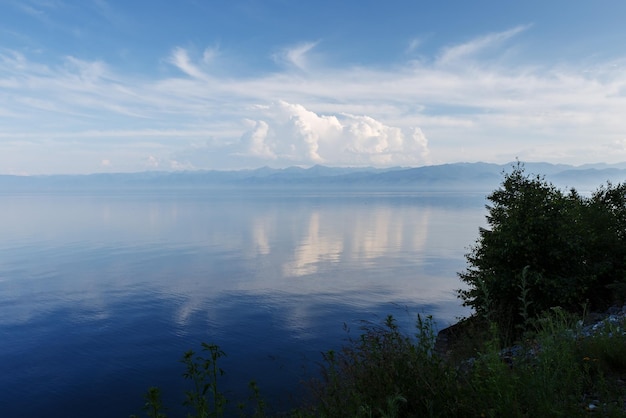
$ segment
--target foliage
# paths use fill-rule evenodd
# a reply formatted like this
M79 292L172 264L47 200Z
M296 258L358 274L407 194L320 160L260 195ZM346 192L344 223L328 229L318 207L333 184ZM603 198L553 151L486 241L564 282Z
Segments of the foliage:
M198 356L191 350L187 351L184 355L181 361L186 365L186 370L182 377L192 381L192 390L186 391L186 398L184 404L194 409L198 418L215 417L219 417L223 416L226 399L224 395L218 391L218 376L223 376L224 371L217 366L218 359L226 355L217 345L212 344L202 343L202 350L209 353L209 357Z
M145 403L143 408L149 418L167 418L166 414L162 412L164 409L161 398L161 390L157 387L150 387L144 396ZM130 418L134 418L134 415Z
M488 196L488 228L480 229L478 240L467 255L468 269L459 276L468 286L459 293L465 304L474 308L478 314L461 322L460 338L445 358L434 350L436 337L432 318L418 315L416 335L406 336L390 315L382 325L365 323L358 338L349 338L343 349L322 353L321 377L311 384L315 402L290 412L292 417L403 417L418 416L439 417L462 416L474 417L588 416L592 411L604 416L624 416L626 412L626 387L622 381L626 372L626 336L624 319L607 323L591 332L584 332L576 314L587 308L601 309L620 299L626 299L626 184L616 185L608 183L585 198L573 189L566 193L556 188L542 177L527 175L519 162L509 174L505 174L501 187ZM218 381L224 372L217 363L225 354L218 346L202 343L205 357L188 350L182 360L186 367L184 377L192 383L183 403L191 408L190 417L218 417L226 415L227 398L218 390ZM249 413L258 418L268 416L257 386L252 382L249 404L238 404L241 417ZM144 410L149 417L166 418L158 388L150 388L146 395ZM504 350L500 348L521 337L521 342Z
M216 344L202 343L202 351L209 354L208 356L198 355L192 350L185 352L181 360L185 367L183 378L191 381L191 389L186 391L183 405L187 406L194 412L187 415L190 417L200 418L219 417L224 416L227 399L218 389L218 378L223 376L224 372L218 365L218 360L226 355ZM167 418L161 399L161 393L159 388L151 387L144 396L146 403L143 408L149 418ZM256 384L252 382L251 387L258 396Z
M578 339L577 346L579 351L583 359L592 364L596 365L599 370L615 379L620 379L626 375L626 318L614 319L610 317L596 326L592 336L587 336Z
M595 336L584 336L574 317L560 308L555 308L543 314L535 323L535 330L527 334L528 338L518 345L500 351L497 339L486 343L484 350L475 357L464 385L467 389L463 397L472 397L474 401L472 416L496 416L529 417L535 416L566 417L588 416L590 409L600 408L603 416L624 416L625 412L623 402L626 390L615 376L608 378L611 368L595 359L589 357L590 353L603 350L605 342ZM617 357L626 355L626 346L613 339L613 352Z
M610 287L625 283L626 235L626 185L615 186L610 183L601 187L589 197L582 197L574 188L566 194L540 176L527 175L522 164L518 162L511 172L505 175L501 187L490 194L487 219L488 227L479 229L479 238L466 257L469 268L459 276L469 287L459 292L465 305L473 307L477 314L496 322L502 335L506 338L518 336L522 328L527 328L529 321L555 305L572 312L579 312L587 301L594 308L604 308L612 302Z
M329 351L324 354L321 377L312 386L316 402L282 415L294 417L410 417L415 416L438 417L531 417L538 416L586 417L592 409L601 416L617 417L626 415L626 388L621 379L626 371L626 345L625 320L608 321L591 332L583 332L580 320L559 308L548 310L534 322L534 328L520 345L501 350L495 328L471 356L458 364L445 360L434 351L435 333L432 318L418 316L416 336L411 337L401 332L390 315L382 325L366 324L358 338L350 339L340 351ZM184 359L188 372L210 381L220 375L212 372L214 364L223 354L217 345L205 345L214 348L209 359L185 355L196 363L191 369ZM164 418L158 388L149 388L144 409L149 417ZM250 383L253 394L249 400L257 405L251 412L240 404L240 416L269 417L255 383ZM187 416L199 417L203 410L213 417L220 414L212 398L212 386L205 390L212 402L198 403L194 393L195 413ZM206 384L204 380L198 387L202 393ZM211 405L206 410L200 409L201 404Z
M494 328L472 357L456 363L445 360L432 350L430 336L434 334L432 320L419 317L417 339L410 338L399 332L391 317L383 326L367 325L358 339L351 340L341 351L326 353L322 379L316 388L318 402L308 416L331 417L407 417L416 416L439 417L465 416L472 417L522 417L543 416L586 417L590 408L599 408L604 416L625 416L624 403L626 389L617 378L614 362L626 358L623 329L615 325L603 335L614 335L621 329L621 336L611 342L595 336L583 337L574 317L557 307L542 315L535 323L535 327L523 344L501 350L501 345ZM590 358L596 352L598 357Z
M377 416L432 416L448 412L454 416L455 401L456 373L454 369L433 353L435 338L431 317L424 318L418 315L417 324L417 334L415 340L401 333L393 317L388 316L383 326L368 324L362 328L363 333L356 339L349 339L348 344L338 352L330 351L323 354L324 362L322 379L313 386L318 400L315 410L317 416L333 417L338 416L366 417Z

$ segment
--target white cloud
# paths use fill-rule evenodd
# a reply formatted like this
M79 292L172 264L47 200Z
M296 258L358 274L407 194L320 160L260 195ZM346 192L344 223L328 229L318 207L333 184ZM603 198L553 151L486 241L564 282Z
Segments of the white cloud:
M13 172L98 171L103 155L115 163L115 169L131 171L147 169L146 156L152 155L163 170L172 167L227 168L321 164L336 165L416 165L464 160L504 162L529 150L554 162L582 163L597 160L614 161L625 158L622 152L607 152L607 145L623 139L626 127L622 109L626 108L626 60L615 58L607 62L565 63L555 66L530 65L499 53L529 26L519 26L503 32L489 34L443 50L431 59L379 68L312 66L311 55L320 45L309 42L284 50L279 58L290 67L271 73L260 72L242 77L229 73L217 48L209 48L196 57L181 46L172 50L166 62L182 72L173 74L164 71L139 76L123 73L107 62L70 56L43 64L22 52L0 49L0 139L2 143L0 167L12 167ZM46 163L46 156L67 154L82 151L81 165ZM220 68L220 75L207 73L207 67ZM43 165L33 169L33 160Z
M297 164L367 165L422 164L426 162L429 152L426 138L420 129L406 130L386 125L372 117L347 114L331 115L321 115L307 109L301 105L280 101L267 108L260 108L265 119L250 123L251 127L242 137L241 143L244 153L251 156L278 159L286 163Z
M309 65L309 56L311 51L317 46L318 42L305 42L283 50L278 54L274 55L274 59L279 62L283 62L302 70L306 70Z
M193 64L188 54L187 50L180 47L174 49L169 58L169 62L171 63L184 73L194 78L201 79L206 78L206 75L197 66ZM206 50L205 52L205 60L206 58Z
M494 47L528 29L531 25L523 25L501 32L491 33L487 35L479 37L465 43L445 48L438 59L438 64L443 65L458 62L472 56L489 48Z
M325 160L319 155L320 142L327 142L333 140L340 125L335 116L320 116L313 112L306 109L301 105L288 103L281 100L278 106L281 118L287 117L286 123L281 126L282 130L281 134L291 139L287 150L285 156L297 159L301 158L305 161L316 163L321 163Z
M203 56L202 61L203 59L204 64L209 64L213 62L217 57L219 53L219 49L216 47L212 47L214 48L205 48L204 53L203 51Z
M252 129L244 134L243 139L244 147L248 154L253 157L263 158L276 159L276 154L272 151L270 146L266 142L269 126L265 121L249 121L252 126Z
M626 158L626 138L622 137L614 140L609 143L604 144L604 151L606 154L613 155L621 156L622 158Z
M99 61L93 61L93 62L81 60L71 56L67 56L65 59L67 67L68 74L74 76L79 76L83 82L93 83L98 81L106 76L108 72L106 65Z
M159 161L155 156L151 155L149 155L146 160L146 165L151 168L157 168L160 166L160 162Z
M172 159L170 160L169 161L169 169L172 170L178 171L189 170L193 170L197 168L194 165L189 162L182 162Z
M143 169L153 170L158 169L178 171L183 170L192 170L196 168L189 161L181 162L175 159L167 157L161 157L153 155L148 155L143 162Z
M407 47L405 51L407 53L412 53L414 52L422 45L423 41L421 38L414 38L410 40L409 41Z

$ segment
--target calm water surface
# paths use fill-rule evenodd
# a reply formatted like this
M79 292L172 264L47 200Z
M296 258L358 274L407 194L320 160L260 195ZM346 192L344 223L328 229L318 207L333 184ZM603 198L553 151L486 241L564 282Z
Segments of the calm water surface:
M344 323L356 333L361 320L378 321L392 313L409 331L417 313L432 314L441 328L469 312L460 306L454 292L461 285L455 274L466 266L462 257L484 223L484 199L482 194L215 192L170 191L157 193L51 194L0 195L0 417L122 417L141 412L143 394L149 386L161 386L170 413L177 414L185 388L180 361L183 351L200 348L200 341L219 344L227 354L221 366L226 370L222 387L234 401L247 397L247 381L256 379L265 398L279 411L290 408L302 393L299 382L316 374L321 351L340 346L345 338Z

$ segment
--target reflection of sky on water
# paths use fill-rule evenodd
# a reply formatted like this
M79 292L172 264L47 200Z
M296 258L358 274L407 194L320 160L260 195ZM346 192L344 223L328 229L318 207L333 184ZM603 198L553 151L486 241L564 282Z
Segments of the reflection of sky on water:
M218 342L228 353L230 384L255 377L271 390L280 391L286 380L293 379L304 357L316 362L318 352L342 341L344 322L357 328L359 319L374 320L392 312L410 327L417 312L431 313L445 326L464 313L453 292L460 284L455 273L464 267L463 255L476 236L484 216L481 198L423 198L418 195L377 197L364 195L343 197L305 196L276 197L210 196L117 196L0 196L0 299L2 303L0 361L10 372L0 379L0 392L18 398L21 389L54 409L78 394L90 399L81 384L98 385L126 402L140 401L142 390L158 383L173 390L181 370L176 362L183 351L203 341ZM99 361L98 371L93 370L94 361ZM275 370L278 357L281 371ZM259 375L243 376L250 371Z

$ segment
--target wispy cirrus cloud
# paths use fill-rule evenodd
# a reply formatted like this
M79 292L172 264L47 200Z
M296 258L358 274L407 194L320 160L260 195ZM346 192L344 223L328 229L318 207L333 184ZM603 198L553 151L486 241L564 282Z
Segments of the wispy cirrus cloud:
M424 41L420 38L414 38L409 40L408 44L405 50L406 53L412 53L416 51L423 42Z
M371 68L312 64L309 57L320 45L315 41L284 49L279 58L287 67L279 71L243 76L210 73L211 65L223 65L218 47L209 47L196 56L183 47L175 47L162 62L176 70L144 75L125 73L103 61L82 59L74 56L60 57L56 64L44 64L20 52L0 49L0 140L13 140L11 149L0 154L0 166L23 172L18 161L33 161L25 153L42 153L36 160L42 162L51 145L41 139L41 148L31 146L41 138L54 138L55 153L83 146L86 154L92 153L95 172L103 160L109 161L107 169L144 169L150 155L158 161L177 161L168 167L227 168L320 163L331 165L415 165L464 160L508 161L517 156L572 163L625 158L619 146L626 137L623 110L626 106L626 57L608 62L568 63L547 67L527 64L507 54L510 42L533 27L526 25L486 35L441 50L429 60L407 61L405 65ZM30 143L20 151L20 138ZM41 172L53 170L42 165ZM609 146L617 152L606 153Z
M294 46L283 49L280 53L274 54L274 60L280 63L285 63L301 70L306 70L310 64L310 53L318 44L318 42L305 42Z
M199 79L205 79L206 77L205 73L201 71L199 67L192 62L186 49L177 46L174 50L168 60L172 64L184 73L189 76Z
M489 48L497 47L511 38L529 29L532 25L521 25L505 31L492 33L472 39L468 42L444 48L437 60L438 65L444 65L465 60Z

